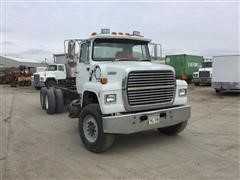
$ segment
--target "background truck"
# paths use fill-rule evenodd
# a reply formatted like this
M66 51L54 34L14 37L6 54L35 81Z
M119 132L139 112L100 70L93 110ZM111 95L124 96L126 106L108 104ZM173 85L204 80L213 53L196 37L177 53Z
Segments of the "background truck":
M192 79L193 72L198 71L199 69L202 65L203 61L203 57L201 56L189 55L185 54L182 54L178 55L167 55L165 60L167 64L175 68L176 78L180 79L185 80L190 83Z
M216 91L218 93L225 90L240 90L240 55L225 55L221 56L214 56L213 59L212 79L212 86Z
M38 89L45 86L50 87L58 85L73 86L75 85L75 80L76 64L72 64L68 62L71 62L67 60L67 58L66 54L55 54L53 55L54 59L54 63L47 66L45 71L38 72L34 73L33 77L34 85L35 88Z
M201 69L200 67L198 71L193 73L193 77L192 82L197 86L201 84L207 85L211 85L212 77L212 59L204 59L204 62L202 63L202 67Z
M54 87L43 87L40 92L40 97L41 107L49 114L60 113L64 111L64 105L68 104L69 116L73 118L79 118L79 132L82 142L89 151L96 152L102 152L110 148L114 141L115 135L120 134L129 134L149 130L156 129L160 132L170 135L175 135L184 130L190 117L190 107L187 103L187 82L175 79L175 72L173 67L162 64L152 64L150 56L148 46L150 39L143 38L139 32L134 31L133 34L112 32L110 35L110 29L103 29L100 34L92 33L92 37L85 39L78 39L66 40L64 44L67 45L67 51L66 56L68 64L72 67L76 67L76 80L72 87L65 84L59 84ZM74 52L78 49L78 53Z

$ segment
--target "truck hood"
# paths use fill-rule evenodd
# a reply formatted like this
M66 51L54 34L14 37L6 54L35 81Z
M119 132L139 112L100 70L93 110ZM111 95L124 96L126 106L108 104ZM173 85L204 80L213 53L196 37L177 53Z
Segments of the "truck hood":
M55 76L54 72L56 71L43 71L45 72L41 72L35 73L32 75L37 74L41 77L55 77Z
M168 65L162 64L153 64L152 62L148 62L144 61L145 62L133 61L117 61L110 63L109 61L106 63L100 63L98 64L100 67L101 68L113 71L114 70L120 70L130 72L128 71L145 70L170 70L174 71L174 68Z
M145 62L133 61L123 61L111 62L107 61L109 62L102 62L95 65L98 65L100 67L101 71L101 77L107 77L109 81L109 82L113 83L122 82L123 79L129 75L127 74L131 71L141 71L146 70L150 71L159 70L170 70L174 72L175 72L173 67L163 64L153 64L152 62L148 62L144 61Z

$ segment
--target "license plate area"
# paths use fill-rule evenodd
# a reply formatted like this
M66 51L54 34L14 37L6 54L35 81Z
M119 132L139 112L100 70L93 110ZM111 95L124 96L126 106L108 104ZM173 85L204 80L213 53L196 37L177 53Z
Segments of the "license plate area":
M164 112L163 113L157 114L153 114L148 116L148 124L151 125L159 124L160 123L162 119L166 119L167 114Z
M158 115L150 115L148 118L148 124L150 125L159 124L160 122L160 116Z

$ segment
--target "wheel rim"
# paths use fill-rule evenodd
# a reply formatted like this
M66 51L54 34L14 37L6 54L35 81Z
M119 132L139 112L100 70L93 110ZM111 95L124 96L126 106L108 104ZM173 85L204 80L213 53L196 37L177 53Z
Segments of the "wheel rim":
M88 115L84 118L83 123L83 128L84 134L86 138L89 142L95 142L97 140L98 134L98 125L95 119L92 115Z
M46 94L45 99L45 104L47 110L49 106L48 102L48 98Z

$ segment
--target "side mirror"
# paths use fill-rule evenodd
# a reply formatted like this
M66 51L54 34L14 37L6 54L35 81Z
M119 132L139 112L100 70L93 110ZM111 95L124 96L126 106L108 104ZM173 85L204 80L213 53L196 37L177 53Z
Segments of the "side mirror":
M156 43L153 47L153 59L156 60L157 60L158 56L158 48Z
M157 43L150 43L149 46L151 50L151 56L153 60L158 60L162 58L162 45Z
M68 43L68 48L67 57L70 59L74 59L76 54L75 53L75 48L76 42L74 40L70 40Z

